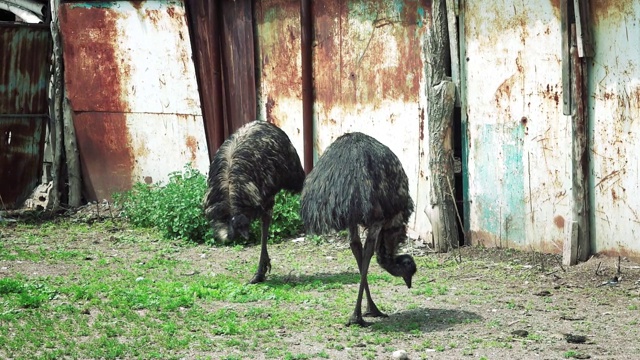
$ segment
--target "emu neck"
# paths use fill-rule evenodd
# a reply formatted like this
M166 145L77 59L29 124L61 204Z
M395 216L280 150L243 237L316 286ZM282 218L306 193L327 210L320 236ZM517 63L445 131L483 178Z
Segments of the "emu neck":
M399 277L403 276L404 274L402 267L397 264L394 257L390 256L386 256L378 255L377 260L378 264L389 273L394 276Z

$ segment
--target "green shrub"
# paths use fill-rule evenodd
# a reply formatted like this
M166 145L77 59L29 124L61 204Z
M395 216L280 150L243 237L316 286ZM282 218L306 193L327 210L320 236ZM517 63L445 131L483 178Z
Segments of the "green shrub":
M122 207L123 214L134 226L154 228L158 229L165 238L172 239L179 238L190 241L201 242L212 237L212 229L205 218L202 203L207 186L206 177L188 164L183 171L174 172L169 175L169 182L165 185L158 183L151 185L136 183L130 191L115 196L115 203Z
M164 237L170 239L181 238L188 241L201 242L213 239L213 230L204 215L203 200L207 187L207 180L205 176L188 164L182 172L174 172L169 175L169 182L165 185L159 183L152 185L137 182L130 191L114 196L116 204L122 208L123 215L135 226L141 227L156 228L161 232ZM301 234L303 227L299 213L300 203L300 195L282 191L276 195L269 239L273 241ZM251 226L251 242L260 242L260 220L256 219Z
M303 226L300 214L300 195L290 193L286 191L281 191L275 196L275 201L272 220L269 231L269 240L272 242L295 236L303 232ZM251 236L253 241L260 242L261 222L258 218L252 225L251 230Z

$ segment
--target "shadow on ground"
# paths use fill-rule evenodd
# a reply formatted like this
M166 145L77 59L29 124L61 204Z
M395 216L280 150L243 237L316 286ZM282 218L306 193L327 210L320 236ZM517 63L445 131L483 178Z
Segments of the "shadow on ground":
M387 317L375 322L371 329L386 332L413 332L418 331L423 333L443 331L459 324L465 324L480 321L484 319L476 313L463 310L447 309L419 308L391 314Z

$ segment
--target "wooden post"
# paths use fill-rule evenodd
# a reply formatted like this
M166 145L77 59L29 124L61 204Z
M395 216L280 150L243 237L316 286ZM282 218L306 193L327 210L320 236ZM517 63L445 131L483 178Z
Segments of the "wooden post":
M454 183L452 138L453 120L453 111L455 104L455 84L446 77L446 67L449 51L446 0L439 0L433 2L431 28L426 42L428 62L427 97L429 102L428 113L429 145L429 166L431 174L431 189L430 194L431 208L425 210L430 220L433 230L435 251L446 252L450 247L458 245L458 236L453 194L449 194L449 185Z
M571 34L572 44L570 53L571 65L571 76L572 112L571 118L572 126L572 189L573 211L573 221L578 222L578 243L577 256L578 260L586 261L590 253L590 239L588 213L588 188L586 174L588 174L587 129L587 107L585 93L585 83L584 70L586 67L579 55L577 44L577 37L574 24L571 28Z
M64 96L62 107L62 115L64 147L67 167L67 175L69 187L68 202L68 206L74 208L80 206L82 197L81 194L82 185L80 164L75 131L73 120L73 113L67 96Z
M562 39L561 43L562 69L562 73L563 115L571 115L571 84L570 75L571 71L570 64L571 64L569 51L570 52L569 46L570 36L569 13L568 5L569 0L560 0L561 31L561 35Z
M460 77L460 60L458 44L457 18L459 11L459 4L458 0L446 0L446 6L448 30L449 48L451 60L451 76L455 86L455 106L460 107L461 101L461 95L460 86L461 82Z
M52 188L49 197L49 209L57 209L60 205L60 196L61 156L63 148L62 143L62 93L63 85L62 52L58 16L58 11L61 0L50 0L51 21L50 25L53 43L53 70L51 88L50 94L51 98L50 111L50 130L51 144L53 159L51 167L52 183Z

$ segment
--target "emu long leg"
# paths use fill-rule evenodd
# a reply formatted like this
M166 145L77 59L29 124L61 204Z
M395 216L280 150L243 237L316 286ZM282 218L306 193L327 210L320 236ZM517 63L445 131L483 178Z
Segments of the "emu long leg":
M270 224L272 219L272 209L271 209L263 214L261 220L262 224L261 229L261 251L260 255L258 268L256 273L250 281L251 284L259 283L265 281L267 271L270 272L271 268L270 259L268 255L267 246L267 242L269 231Z
M361 306L363 295L364 290L368 287L368 282L367 277L368 269L373 252L375 243L375 241L370 241L370 237L368 233L368 235L364 247L361 260L361 278L359 290L355 309L348 322L347 325L357 324L361 326L367 326L371 324L364 321L362 315Z
M363 260L362 245L357 226L353 226L349 228L350 238L350 246L353 254L356 260L360 274L362 274L362 258ZM381 312L377 307L373 301L370 292L369 287L367 282L364 289L367 299L367 309L364 316L375 317L387 317L387 315Z

